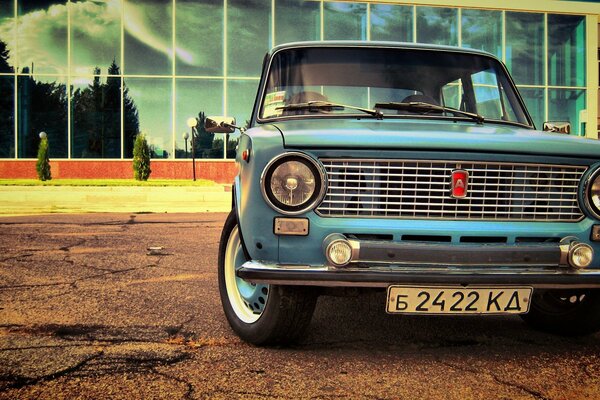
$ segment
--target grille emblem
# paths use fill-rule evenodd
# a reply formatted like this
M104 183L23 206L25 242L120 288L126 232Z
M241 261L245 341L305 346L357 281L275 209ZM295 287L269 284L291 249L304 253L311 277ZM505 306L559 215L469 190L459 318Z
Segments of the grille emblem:
M467 195L468 181L469 175L467 171L461 169L457 169L452 171L451 197L456 198L465 198Z

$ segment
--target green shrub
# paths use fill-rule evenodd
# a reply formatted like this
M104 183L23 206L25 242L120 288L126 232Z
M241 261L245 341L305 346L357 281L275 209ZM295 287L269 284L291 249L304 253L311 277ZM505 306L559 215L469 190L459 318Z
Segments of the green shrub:
M38 153L36 167L38 178L39 180L44 181L51 180L51 170L49 162L49 145L47 137L42 137L39 144Z
M144 135L140 133L136 137L134 145L133 154L133 162L134 178L139 181L147 181L151 173L150 164L150 150L146 139Z

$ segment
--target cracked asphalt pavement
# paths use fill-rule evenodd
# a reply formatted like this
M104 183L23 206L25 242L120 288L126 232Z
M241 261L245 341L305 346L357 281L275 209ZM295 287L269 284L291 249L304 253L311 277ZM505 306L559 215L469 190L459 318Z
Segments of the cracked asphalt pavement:
M384 310L384 292L361 293L345 298L321 296L304 342L290 348L259 348L243 343L231 331L222 312L218 294L216 270L218 239L226 214L101 214L0 217L0 399L154 399L239 398L326 399L349 398L382 399L491 399L600 399L600 335L568 339L532 331L517 317L436 317L388 316Z

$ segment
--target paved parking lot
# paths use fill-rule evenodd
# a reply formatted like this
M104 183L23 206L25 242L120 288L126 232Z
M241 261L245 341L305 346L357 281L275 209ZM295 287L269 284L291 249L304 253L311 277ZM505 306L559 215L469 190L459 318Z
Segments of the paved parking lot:
M518 317L402 317L385 315L383 293L369 293L347 298L321 297L304 343L291 348L257 348L241 342L230 330L221 310L216 281L216 257L220 230L226 215L221 213L198 214L101 214L0 217L0 399L114 398L143 399L244 398L315 398L420 399L425 398L600 399L600 335L572 340L531 331Z

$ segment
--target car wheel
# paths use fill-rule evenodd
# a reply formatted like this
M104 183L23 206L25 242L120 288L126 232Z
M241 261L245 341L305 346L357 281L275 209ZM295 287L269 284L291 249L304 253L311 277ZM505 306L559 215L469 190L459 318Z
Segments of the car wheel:
M523 319L534 328L547 332L567 336L577 336L591 334L600 330L600 290L539 290L534 292L529 313L521 315Z
M256 345L282 345L295 342L302 336L309 324L316 304L317 295L314 289L305 287L284 286L250 283L236 276L236 272L247 259L242 244L242 240L235 213L232 211L227 218L221 237L219 249L218 279L221 301L226 316L231 327L243 340Z

